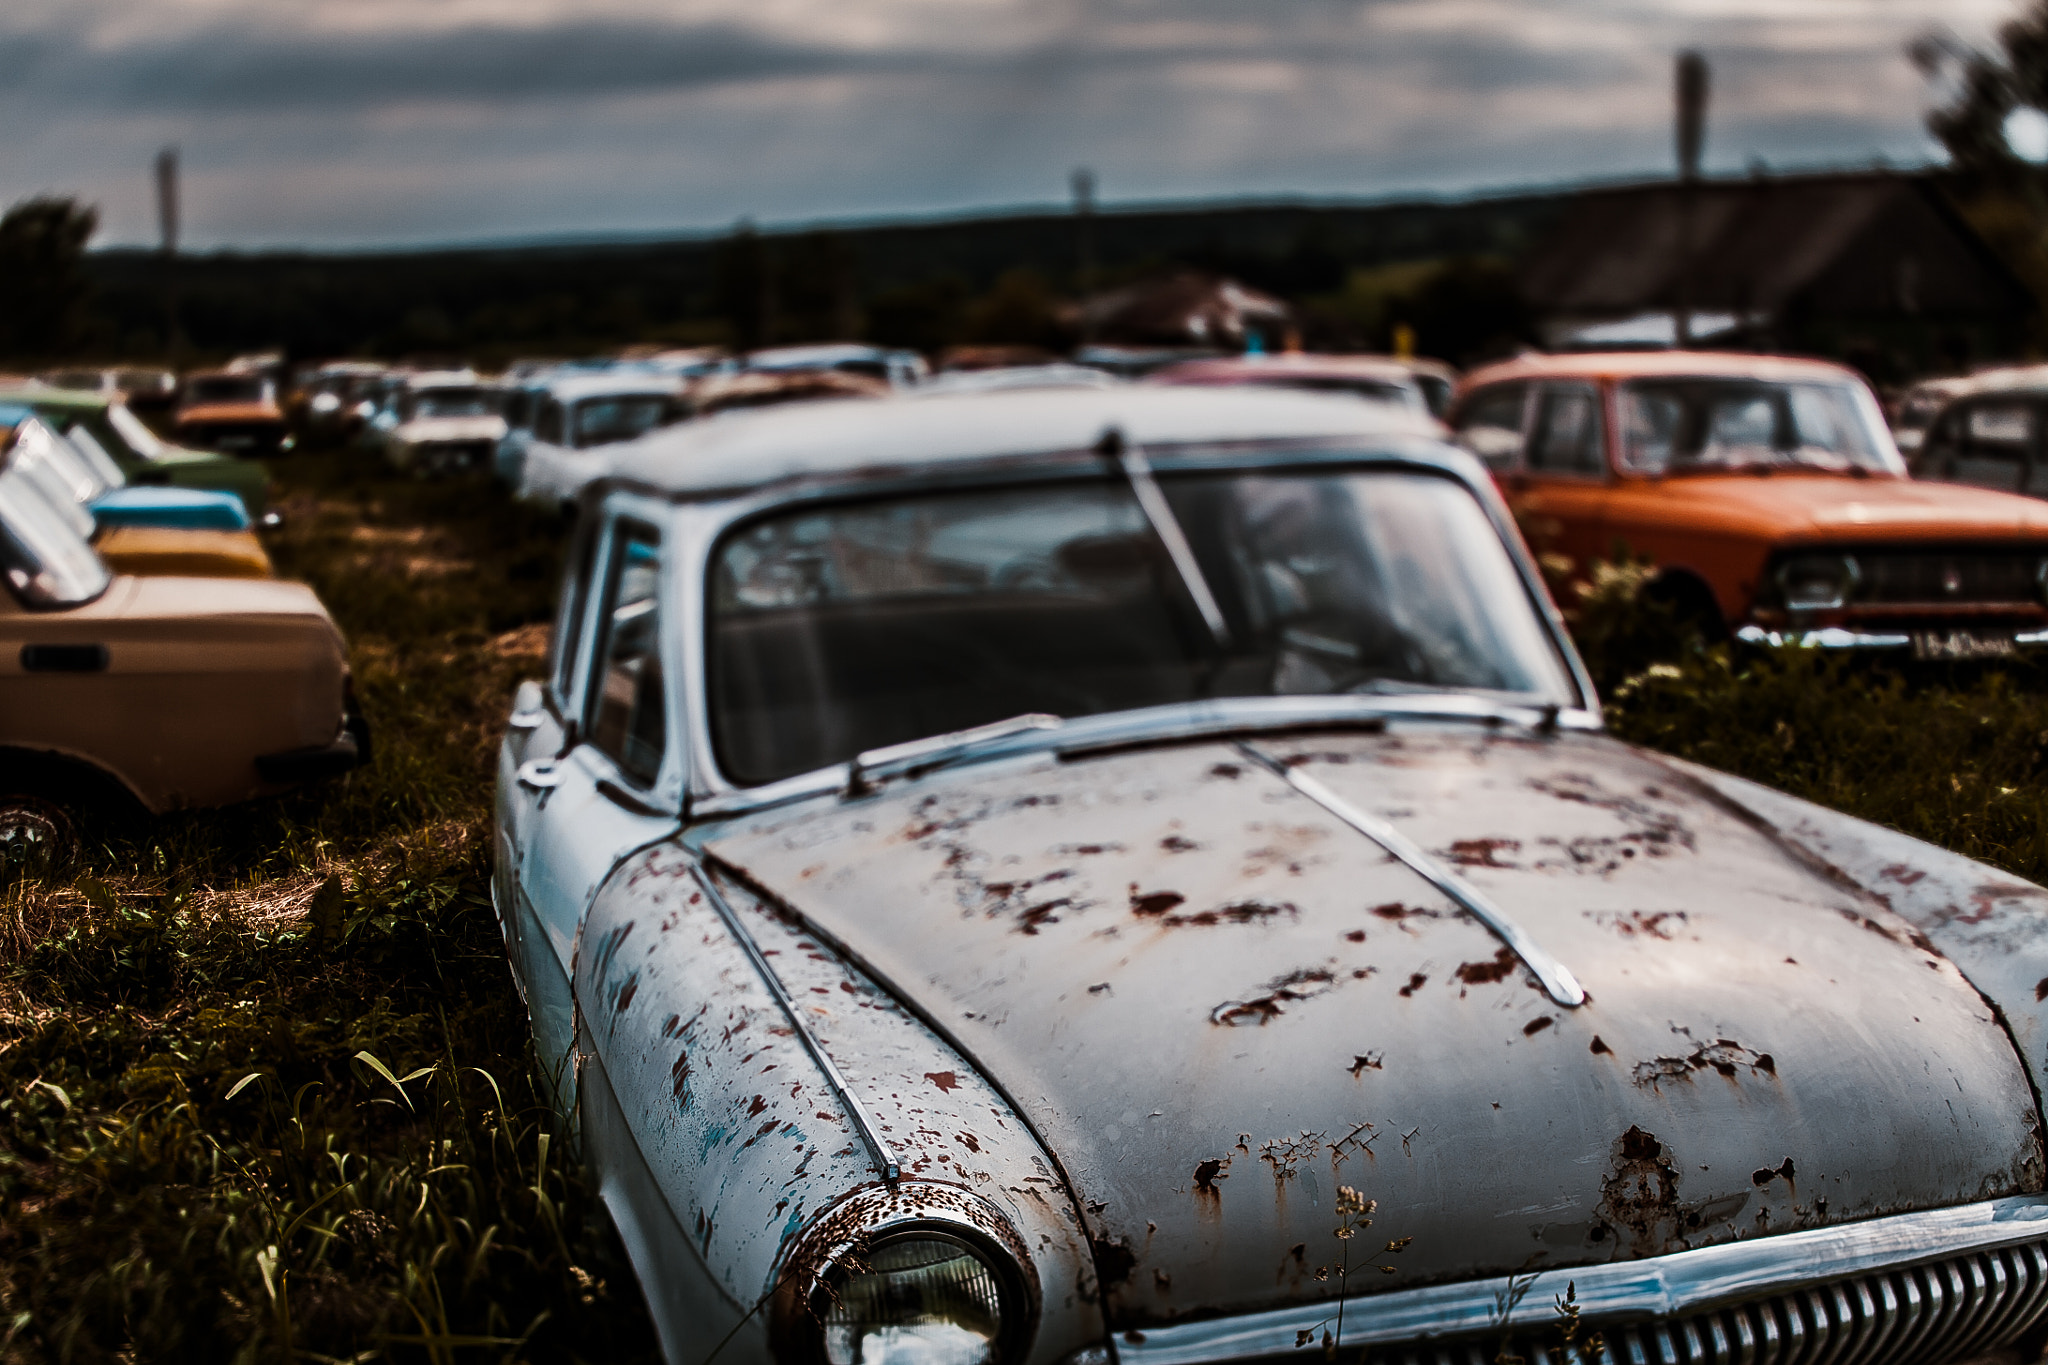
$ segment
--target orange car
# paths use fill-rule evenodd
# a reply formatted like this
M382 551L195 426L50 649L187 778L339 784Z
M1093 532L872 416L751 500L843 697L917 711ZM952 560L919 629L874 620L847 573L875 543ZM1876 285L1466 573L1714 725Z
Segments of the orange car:
M180 441L203 448L248 455L272 455L286 447L287 423L272 380L261 374L221 371L187 376L174 421L174 432Z
M1490 465L1534 551L1563 558L1573 573L1625 551L1658 567L1651 591L1709 630L1755 640L1792 638L1826 647L1894 649L1933 659L1990 657L2048 641L2048 505L2012 494L1910 480L1868 385L1844 367L1816 361L1698 352L1528 356L1472 372L1461 385L1450 419L1464 443Z

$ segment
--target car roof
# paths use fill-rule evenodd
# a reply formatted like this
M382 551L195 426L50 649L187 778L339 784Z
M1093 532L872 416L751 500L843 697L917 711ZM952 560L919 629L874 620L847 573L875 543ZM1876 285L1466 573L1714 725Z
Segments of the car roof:
M1286 376L1371 379L1400 384L1413 383L1415 371L1400 361L1384 356L1284 352L1267 354L1207 358L1184 361L1154 372L1148 378L1149 382L1169 383L1186 380L1215 379L1259 379Z
M1843 365L1815 359L1728 352L1692 351L1631 351L1552 354L1530 354L1468 372L1460 386L1461 391L1500 380L1554 378L1612 379L1719 376L1767 380L1862 378Z
M105 392L47 387L0 387L0 403L29 407L61 407L85 410L105 408L114 400Z
M910 393L880 398L815 401L728 412L657 431L621 449L613 465L617 479L680 495L707 495L801 479L930 473L973 462L1089 449L1112 427L1136 448L1229 443L1360 441L1377 449L1418 440L1447 455L1434 421L1389 405L1360 403L1350 398L1255 386L1214 388L1117 386L1034 389L971 393Z
M475 372L467 370L444 370L415 372L402 377L402 382L409 391L416 391L437 388L476 388L485 386Z
M1985 394L2034 393L2048 391L2048 365L2032 365L2003 367L1968 376L1926 381L1914 386L1911 392L1935 394L1952 399Z
M770 348L751 352L744 357L744 364L750 368L790 368L812 366L824 366L851 361L877 361L908 353L861 343L827 343Z
M681 392L681 383L675 376L643 371L622 371L555 375L526 387L544 391L561 402L575 402L586 398L620 395L675 395Z

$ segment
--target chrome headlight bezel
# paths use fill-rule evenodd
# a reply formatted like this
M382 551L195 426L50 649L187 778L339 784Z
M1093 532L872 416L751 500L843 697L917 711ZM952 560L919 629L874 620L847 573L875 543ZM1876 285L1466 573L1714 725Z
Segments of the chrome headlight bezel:
M994 1359L997 1365L1016 1365L1026 1358L1039 1321L1040 1295L1036 1272L1025 1246L1005 1218L979 1198L950 1186L902 1184L896 1191L877 1189L860 1192L829 1210L786 1248L771 1297L770 1337L776 1359L794 1365L829 1365L825 1317L852 1271L883 1247L919 1238L951 1242L980 1261L998 1287L999 1321Z
M1814 550L1789 553L1780 559L1772 574L1781 602L1788 611L1797 613L1839 610L1852 599L1862 580L1861 568L1854 555L1837 551ZM1830 580L1831 591L1814 591L1814 582ZM1801 584L1802 571L1812 573L1814 577Z

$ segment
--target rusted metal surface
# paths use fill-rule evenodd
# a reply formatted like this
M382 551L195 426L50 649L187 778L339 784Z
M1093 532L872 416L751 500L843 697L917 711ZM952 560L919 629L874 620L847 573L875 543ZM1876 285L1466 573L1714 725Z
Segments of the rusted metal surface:
M1896 915L1905 930L1955 964L2000 1015L2028 1069L2038 1097L2048 1086L2048 890L1897 832L1862 822L1748 781L1675 760L1665 761L1731 803L1795 852L1810 859L1817 873L1853 886L1879 914Z
M1386 1288L1612 1261L2040 1189L2042 1158L2030 1088L1994 1013L1948 961L1920 944L1910 925L1825 875L1669 768L1602 737L1394 723L1383 733L1260 740L1261 749L1393 826L1497 902L1576 974L1591 1000L1562 1012L1492 933L1428 881L1227 744L1214 742L1073 759L1025 756L893 785L866 799L811 801L693 832L713 852L861 955L893 991L952 1031L1015 1101L1076 1182L1116 1330L1331 1298L1335 1187L1350 1184L1380 1202L1374 1235L1415 1237Z
M702 1361L728 1331L738 1330L720 1362L769 1359L767 1300L848 1197L942 1204L970 1199L1006 1224L1028 1256L1045 1305L1031 1359L1052 1361L1102 1336L1090 1249L1074 1202L1028 1131L977 1072L885 993L818 942L768 910L745 886L720 878L718 889L903 1168L894 1191L882 1182L833 1086L697 878L695 857L667 844L632 856L607 883L588 912L577 960L586 1141L651 1299L670 1361Z

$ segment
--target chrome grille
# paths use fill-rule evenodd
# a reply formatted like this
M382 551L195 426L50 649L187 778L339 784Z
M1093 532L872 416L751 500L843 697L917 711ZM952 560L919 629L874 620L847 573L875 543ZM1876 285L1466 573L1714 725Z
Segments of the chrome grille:
M1984 603L2040 603L2042 554L2022 551L1990 552L1974 550L1956 553L1887 551L1854 555L1861 575L1853 600L1861 604Z
M1964 1362L2014 1343L2048 1311L2048 1242L2036 1242L1810 1286L1792 1292L1687 1314L1656 1323L1604 1324L1588 1319L1580 1335L1600 1331L1606 1346L1599 1359L1613 1365L1931 1365ZM1455 1342L1382 1346L1370 1352L1371 1360L1409 1365L1489 1365L1516 1358L1530 1365L1589 1365L1594 1355L1564 1350L1556 1331L1523 1331Z

